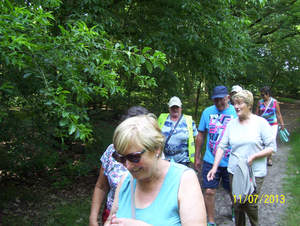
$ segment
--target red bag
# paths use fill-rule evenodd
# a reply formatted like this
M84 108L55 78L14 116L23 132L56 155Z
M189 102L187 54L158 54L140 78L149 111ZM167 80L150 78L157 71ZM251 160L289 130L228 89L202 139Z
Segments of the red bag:
M108 216L109 216L110 212L107 208L106 204L105 207L102 213L102 218L103 226L104 224L107 220Z

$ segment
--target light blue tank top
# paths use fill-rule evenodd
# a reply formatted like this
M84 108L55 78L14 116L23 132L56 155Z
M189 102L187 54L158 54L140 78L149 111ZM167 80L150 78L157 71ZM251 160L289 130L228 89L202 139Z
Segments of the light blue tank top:
M157 226L166 226L181 225L178 204L178 192L181 179L183 172L189 168L181 164L171 162L171 165L166 175L165 179L161 188L156 198L151 205L146 208L142 209L135 208L136 215L136 219L140 220L152 225ZM130 178L130 174L128 174L123 183L119 193L119 199L117 215L118 218L131 218L131 205ZM136 188L136 181L134 178L134 188Z

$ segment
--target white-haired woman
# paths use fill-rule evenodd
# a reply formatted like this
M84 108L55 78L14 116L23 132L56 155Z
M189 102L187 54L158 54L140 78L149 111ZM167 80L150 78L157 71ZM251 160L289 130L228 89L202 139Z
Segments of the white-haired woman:
M229 159L228 168L230 182L232 186L233 175L238 162L241 159L248 159L248 164L252 167L257 186L256 190L252 195L256 197L259 197L260 190L267 172L266 167L266 157L277 151L276 143L269 123L264 119L256 115L252 114L253 98L253 94L247 90L242 90L233 96L234 105L238 118L231 120L228 124L226 130L217 150L212 170L207 175L208 181L213 179L219 164L225 151L230 145L232 149ZM258 226L258 203L259 199L250 202L240 203L238 202L234 203L235 225L242 226L246 225L245 216L245 212L248 216L252 226Z
M123 164L129 172L124 174L117 188L114 201L109 218L104 226L113 225L153 225L157 226L174 225L193 225L206 226L206 214L203 197L198 179L195 172L191 169L183 165L161 159L164 137L155 118L147 116L138 116L126 120L118 126L114 133L113 142L116 151L113 155L115 159ZM131 174L133 178L133 191L134 202L131 201ZM132 210L136 218L132 220Z

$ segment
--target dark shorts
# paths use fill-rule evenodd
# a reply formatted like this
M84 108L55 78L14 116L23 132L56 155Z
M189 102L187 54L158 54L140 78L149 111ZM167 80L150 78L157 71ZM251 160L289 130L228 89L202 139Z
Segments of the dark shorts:
M229 174L227 170L227 167L218 167L214 180L210 181L207 180L207 176L208 172L212 169L213 164L211 164L205 161L203 161L202 175L203 181L203 187L213 189L218 188L219 183L222 177L223 187L223 188L229 191L231 191L229 178Z

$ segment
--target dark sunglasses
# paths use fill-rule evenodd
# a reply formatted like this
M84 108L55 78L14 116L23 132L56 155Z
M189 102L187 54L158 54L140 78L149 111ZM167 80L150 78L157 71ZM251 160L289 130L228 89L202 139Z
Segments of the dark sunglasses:
M268 95L266 94L261 94L262 97Z
M119 155L115 150L112 155L113 157L117 162L124 163L126 162L126 159L131 162L133 163L137 163L140 162L142 156L146 151L146 149L144 149L140 152L137 152L133 153L123 156L124 155Z

